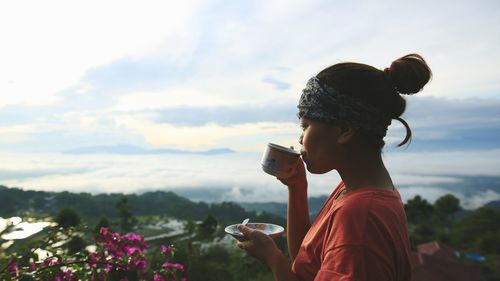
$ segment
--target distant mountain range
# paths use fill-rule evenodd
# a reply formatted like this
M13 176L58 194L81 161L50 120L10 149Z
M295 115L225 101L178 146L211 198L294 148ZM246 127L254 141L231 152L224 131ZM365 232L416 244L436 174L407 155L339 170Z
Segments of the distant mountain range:
M208 214L213 214L225 221L239 220L245 217L254 217L262 216L269 220L283 222L287 214L287 203L274 202L256 203L230 202L208 203L202 201L196 202L172 192L166 191L155 191L138 194L123 194L119 193L105 194L100 194L61 192L51 192L24 190L17 188L10 188L0 185L0 217L11 216L29 213L56 214L61 208L73 208L83 216L96 218L103 215L113 217L117 215L115 204L123 198L127 199L131 212L137 215L171 215L183 219L201 219ZM320 210L328 196L321 196L309 198L310 217L315 217ZM500 208L500 201L491 201L483 206L493 208ZM482 188L481 182L476 182L476 188Z
M102 146L97 146L81 147L67 150L62 153L69 154L100 154L98 153L113 154L138 155L145 154L185 154L208 155L225 154L230 153L234 153L235 151L228 148L222 148L199 151L190 150L168 149L145 149L138 146L131 145L125 144L118 144L120 145Z
M202 220L209 215L216 217L219 223L228 224L239 222L246 218L251 218L256 221L262 221L284 225L286 218L264 212L247 211L236 203L228 202L215 203L195 202L171 192L161 191L147 192L140 194L124 194L118 193L93 195L88 193L52 192L25 190L17 188L10 188L0 185L0 217L21 216L32 214L55 215L63 208L70 208L76 211L80 216L90 219L96 219L102 216L111 217L118 217L116 205L119 201L125 199L131 213L136 216L149 216L156 215L169 216L185 220Z
M52 192L25 190L0 185L0 217L13 216L28 213L56 214L61 208L72 208L85 217L96 218L102 215L112 217L117 216L116 203L123 198L127 199L131 212L136 215L171 215L183 219L199 219L209 214L213 214L224 220L239 219L245 215L254 218L259 215L275 221L285 219L287 215L287 204L275 202L263 203L244 203L230 202L208 203L202 201L194 202L185 197L169 191L152 191L139 194L123 194L119 193L103 194L98 194L63 192ZM315 217L326 200L327 196L309 198L309 208L311 217Z
M500 209L500 200L498 201L492 201L486 204L485 207L495 208Z
M272 214L285 218L287 217L287 204L285 203L274 202L258 203L243 203L239 202L238 204L248 211L262 212L266 212ZM318 197L313 197L309 198L308 202L310 215L313 218L318 214L326 200L327 200L328 196L322 196Z

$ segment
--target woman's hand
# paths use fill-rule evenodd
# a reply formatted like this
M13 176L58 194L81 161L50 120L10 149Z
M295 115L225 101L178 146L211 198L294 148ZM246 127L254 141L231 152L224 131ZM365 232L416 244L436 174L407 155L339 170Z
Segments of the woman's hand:
M277 255L283 255L271 237L260 231L247 227L248 226L238 225L238 230L242 232L249 240L237 243L238 247L248 252L253 257L270 266L273 261Z
M279 180L284 184L290 188L307 188L307 181L304 163L301 157L297 157L296 161L293 164L293 171L291 175L289 177L285 178L276 178Z
M250 240L242 242L238 242L238 246L242 249L246 250L249 254L269 266L273 273L274 279L276 281L299 281L299 280L292 271L284 255L278 248L272 238L265 234L257 230L241 225L237 228Z

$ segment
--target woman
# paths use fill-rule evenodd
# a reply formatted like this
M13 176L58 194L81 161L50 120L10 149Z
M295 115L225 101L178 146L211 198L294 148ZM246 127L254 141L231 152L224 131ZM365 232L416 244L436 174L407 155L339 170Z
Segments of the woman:
M411 139L411 131L407 123L400 117L405 109L405 101L400 95L418 93L433 75L421 55L409 54L394 61L390 67L382 71L367 65L355 63L340 63L327 68L308 81L298 104L300 122L303 129L300 139L302 160L296 162L296 171L291 177L278 179L287 186L289 191L287 229L288 248L292 261L291 267L272 239L262 233L240 225L239 229L250 239L245 242L239 242L238 246L270 267L276 280L326 281L339 280L410 280L411 269L409 259L410 250L405 213L401 199L382 160L381 153L387 129L393 119L400 121L406 128L407 136L398 146L408 143ZM310 226L307 198L307 182L304 161L310 173L321 174L336 169L342 180L327 200L314 222Z

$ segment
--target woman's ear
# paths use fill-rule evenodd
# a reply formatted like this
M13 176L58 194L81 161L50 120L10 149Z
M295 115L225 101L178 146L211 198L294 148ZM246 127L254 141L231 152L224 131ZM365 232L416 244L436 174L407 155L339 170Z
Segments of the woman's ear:
M341 128L340 134L337 139L337 142L340 144L346 144L350 142L354 136L356 132L356 130L352 128Z

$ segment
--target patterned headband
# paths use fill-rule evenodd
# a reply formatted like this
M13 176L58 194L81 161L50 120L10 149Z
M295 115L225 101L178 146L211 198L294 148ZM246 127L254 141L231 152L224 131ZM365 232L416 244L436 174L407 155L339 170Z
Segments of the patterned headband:
M387 128L391 124L391 119L385 116L378 110L374 107L355 98L347 95L342 94L333 88L321 84L317 77L312 77L308 82L300 98L298 107L299 111L298 118L304 117L328 123L333 123L342 127L348 127L357 129L361 129L366 132L382 137L386 136Z

